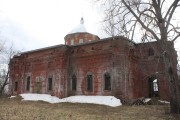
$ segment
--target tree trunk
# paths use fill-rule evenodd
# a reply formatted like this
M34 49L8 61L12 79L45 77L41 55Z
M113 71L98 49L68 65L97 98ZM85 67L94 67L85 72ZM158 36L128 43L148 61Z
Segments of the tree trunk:
M8 84L9 73L9 69L5 76L5 79L0 89L0 95L3 95L4 93L5 86Z
M168 44L171 42L163 41L162 39L161 44L161 48L163 52L163 56L165 69L164 73L165 73L166 78L168 78L169 89L170 99L170 109L171 113L178 113L179 115L180 111L180 102L178 94L179 95L178 83L178 79L176 71L176 68L173 69L172 65L176 64L177 61L173 61L172 56L175 54L170 52L172 52L172 50L170 50L175 48L170 47L168 46L172 46Z

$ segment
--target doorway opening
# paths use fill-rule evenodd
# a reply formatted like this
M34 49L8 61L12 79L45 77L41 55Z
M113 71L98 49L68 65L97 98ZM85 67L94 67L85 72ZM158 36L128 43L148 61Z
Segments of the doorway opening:
M159 90L158 81L156 77L157 76L152 76L154 77L150 77L149 80L148 85L149 83L149 97L159 97Z

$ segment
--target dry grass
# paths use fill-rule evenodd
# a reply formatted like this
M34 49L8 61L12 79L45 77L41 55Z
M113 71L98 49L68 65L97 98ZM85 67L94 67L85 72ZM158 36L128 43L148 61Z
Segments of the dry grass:
M178 115L173 115L169 113L169 106L167 105L155 105L135 106L128 106L114 107L116 108L106 106L90 104L74 104L68 103L50 104L42 101L36 102L30 102L21 101L21 100L20 96L19 98L7 99L9 98L0 98L0 120L180 120L180 116Z

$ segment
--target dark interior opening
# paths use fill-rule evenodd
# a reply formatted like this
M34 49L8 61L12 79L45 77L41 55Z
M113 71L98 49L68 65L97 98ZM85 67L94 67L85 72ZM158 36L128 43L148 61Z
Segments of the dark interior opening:
M77 79L75 75L73 75L72 78L72 90L76 90L77 83Z
M48 90L51 91L52 89L52 78L48 78Z
M109 74L107 72L104 76L104 90L111 90L111 78Z
M93 82L92 75L87 75L87 77L86 84L87 82L86 86L86 90L89 91L93 91Z
M27 79L26 90L26 91L30 91L30 77L28 75Z

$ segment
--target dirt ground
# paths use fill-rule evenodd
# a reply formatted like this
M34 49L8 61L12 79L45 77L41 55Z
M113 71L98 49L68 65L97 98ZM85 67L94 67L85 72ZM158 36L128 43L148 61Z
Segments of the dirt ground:
M28 101L21 101L21 97L17 97L12 99L6 98L0 98L0 120L180 120L180 115L172 114L169 113L169 105L151 105L131 106L125 105L118 107L110 107L101 105L87 104L82 104L64 103L52 104L41 101L36 102Z

